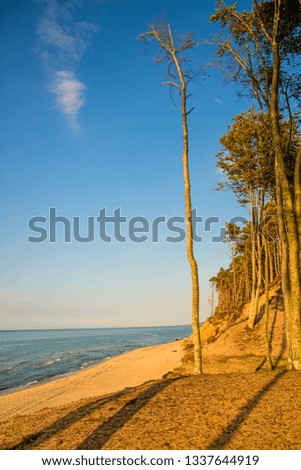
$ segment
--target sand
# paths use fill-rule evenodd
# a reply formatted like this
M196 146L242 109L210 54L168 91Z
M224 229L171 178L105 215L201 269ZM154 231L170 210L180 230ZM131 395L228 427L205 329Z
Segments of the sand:
M96 397L106 394L120 391L125 388L137 386L153 379L160 379L165 374L180 366L183 353L181 341L138 349L112 358L100 364L76 373L36 386L11 393L0 397L0 422L21 414L27 415L38 411L46 407L51 408L71 403L85 398Z
M183 341L137 350L114 358L104 363L68 377L39 386L0 397L0 449L202 449L301 449L301 372L286 370L285 318L282 311L272 309L270 323L272 354L275 370L271 372L264 361L265 349L264 332L266 323L261 319L252 332L248 330L245 319L241 317L227 329L227 320L207 325L202 329L204 374L200 376L191 375L193 354L190 341ZM166 374L174 369L176 373Z

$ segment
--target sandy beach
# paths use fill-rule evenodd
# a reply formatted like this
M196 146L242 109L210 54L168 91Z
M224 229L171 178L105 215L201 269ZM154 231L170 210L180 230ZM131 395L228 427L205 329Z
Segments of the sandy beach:
M283 315L274 313L271 317L273 328L273 358L276 369L271 373L262 361L264 352L264 322L259 322L252 334L246 330L246 320L240 320L220 334L224 324L207 324L202 329L203 343L204 374L200 376L192 375L192 352L189 342L184 340L157 346L147 347L123 354L91 368L47 383L0 397L0 449L116 449L301 449L300 427L301 423L300 409L301 403L300 372L288 372L284 366ZM175 374L164 375L176 368ZM209 341L213 334L216 339Z
M138 349L112 358L100 364L73 374L39 385L4 395L0 397L0 422L21 414L27 415L38 411L46 407L51 408L71 403L85 398L98 397L110 393L117 392L125 388L137 386L151 380L160 379L165 374L180 366L183 354L182 341L178 341L170 343Z

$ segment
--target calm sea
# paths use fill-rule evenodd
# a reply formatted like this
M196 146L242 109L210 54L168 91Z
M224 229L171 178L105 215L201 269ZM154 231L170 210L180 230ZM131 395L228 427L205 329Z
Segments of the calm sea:
M146 346L161 344L189 336L192 328L188 326L175 326L173 327L155 327L121 328L87 329L46 330L0 331L0 387L1 393L10 392L7 389L32 385L44 380L48 380L56 376L76 371L98 363L118 354Z

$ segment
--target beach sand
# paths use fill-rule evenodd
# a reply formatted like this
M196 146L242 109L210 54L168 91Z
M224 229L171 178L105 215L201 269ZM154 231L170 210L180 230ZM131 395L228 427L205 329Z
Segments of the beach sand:
M207 325L207 329L203 328L203 356L204 374L200 376L191 375L193 353L188 341L181 341L137 350L111 359L99 365L67 377L0 397L0 449L91 449L141 449L301 449L301 372L285 370L284 315L275 313L271 317L273 360L277 370L270 372L263 362L265 321L260 321L251 333L246 327L246 320L241 320L214 340L206 343L204 336L209 334L212 329L216 332L222 325ZM166 374L174 369L176 373Z
M170 343L138 349L112 358L88 369L36 386L0 396L0 421L7 420L17 415L26 415L34 413L46 407L51 408L71 403L85 398L97 397L110 393L117 392L125 388L138 386L148 381L159 379L165 374L180 366L183 355L183 349L181 340Z

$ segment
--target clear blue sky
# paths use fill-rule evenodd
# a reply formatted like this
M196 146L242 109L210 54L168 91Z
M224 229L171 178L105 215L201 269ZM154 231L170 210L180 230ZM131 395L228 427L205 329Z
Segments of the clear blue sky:
M0 329L20 328L95 327L184 324L190 323L190 276L184 243L166 243L163 230L159 243L146 242L106 243L97 238L93 243L64 243L62 234L59 230L57 243L29 243L28 220L34 216L48 217L50 207L55 207L58 214L67 217L80 216L83 236L87 227L87 216L98 216L99 209L105 208L109 216L118 207L127 218L140 215L150 220L158 216L184 216L181 127L179 106L170 99L169 90L159 82L165 70L153 61L154 49L144 49L137 37L154 18L166 18L176 32L194 31L197 39L202 41L217 30L207 21L215 6L215 1L177 0L69 0L2 0L0 9L1 107L2 112L0 216L1 220ZM190 162L193 206L202 217L219 216L222 223L235 215L245 215L244 209L238 206L230 192L215 192L214 188L221 176L215 168L215 155L219 148L219 139L234 115L247 108L248 104L238 100L233 87L222 85L220 74L210 69L210 75L193 88L192 104L196 110L190 115L191 143ZM207 234L202 243L197 243L195 249L200 271L201 321L208 316L209 280L221 266L228 264L228 248L223 244L212 244ZM196 63L202 65L212 58L213 49L202 44L194 53ZM249 1L241 1L241 6L248 6Z

